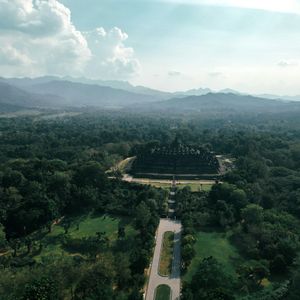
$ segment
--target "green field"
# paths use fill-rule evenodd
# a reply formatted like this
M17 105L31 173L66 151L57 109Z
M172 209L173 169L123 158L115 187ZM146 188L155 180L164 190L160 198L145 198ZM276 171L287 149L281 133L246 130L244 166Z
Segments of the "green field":
M118 232L118 228L120 223L125 227L126 237L134 236L135 230L130 226L127 218L114 217L105 215L94 217L90 215L86 215L84 216L78 217L71 220L71 225L68 231L68 236L74 239L78 238L79 239L86 237L96 236L96 232L104 232L108 238L111 245L117 238ZM33 257L38 260L46 256L60 256L71 255L67 251L63 249L62 244L62 240L65 234L64 228L60 225L54 225L52 231L52 232L44 236L41 240L43 244L43 250L37 256Z
M238 264L243 261L237 250L230 242L228 238L224 233L212 232L198 232L196 235L196 242L195 246L196 254L183 279L189 283L197 269L198 264L206 257L212 256L225 266L224 267L228 274L236 276L235 267Z
M172 268L173 249L174 239L174 233L172 232L165 232L163 238L162 247L160 256L159 269L158 273L162 276L168 276L171 274Z
M155 300L170 300L171 295L171 291L169 286L165 285L161 285L157 287L155 295Z

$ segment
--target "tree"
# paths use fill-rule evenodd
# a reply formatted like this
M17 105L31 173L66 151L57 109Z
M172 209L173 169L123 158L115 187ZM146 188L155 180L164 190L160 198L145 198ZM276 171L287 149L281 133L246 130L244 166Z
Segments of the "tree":
M288 298L290 300L296 300L300 299L300 288L299 290L300 282L300 271L297 271L294 275L292 282L289 289Z
M57 300L58 298L56 283L54 280L47 277L42 277L41 279L37 279L35 280L31 283L26 286L25 292L22 298L22 300Z
M212 257L208 257L203 259L199 265L196 272L188 286L189 293L187 293L188 297L186 299L204 300L208 299L212 300L214 299L227 300L232 299L230 292L231 287L232 289L233 283L232 278L224 272L224 268L216 259ZM193 298L190 298L192 294Z
M137 229L141 229L145 230L146 229L151 217L151 213L150 210L143 200L137 207L136 209L135 218L135 225Z
M245 228L248 230L252 230L250 229L255 228L259 227L263 220L263 208L260 206L256 204L249 204L241 211L241 215L245 225Z
M118 239L124 239L126 235L125 228L124 226L119 226L118 229Z
M195 250L193 246L193 244L184 244L182 248L182 266L185 271L190 264L192 260L195 255Z
M74 295L74 300L97 300L99 299L104 300L109 300L113 299L114 292L113 289L113 281L115 277L115 273L112 267L113 265L109 257L103 257L103 259L97 263L94 267L87 272L80 281L77 286Z
M106 186L107 182L107 178L104 172L103 171L102 166L97 162L91 161L83 165L78 167L76 170L73 178L77 186L83 187L84 186L89 186L96 187L102 189Z

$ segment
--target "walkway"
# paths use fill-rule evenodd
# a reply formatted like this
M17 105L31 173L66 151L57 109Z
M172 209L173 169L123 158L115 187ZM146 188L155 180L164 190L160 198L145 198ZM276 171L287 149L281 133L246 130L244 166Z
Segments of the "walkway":
M160 219L157 233L156 242L149 280L148 287L146 295L146 300L154 300L155 289L160 285L163 284L169 285L172 291L172 300L178 300L180 296L180 260L181 262L180 253L180 247L182 226L180 221L178 221L167 219ZM158 275L158 271L160 254L162 246L163 234L167 231L173 231L175 235L174 238L174 248L173 253L172 272L169 277L163 277Z

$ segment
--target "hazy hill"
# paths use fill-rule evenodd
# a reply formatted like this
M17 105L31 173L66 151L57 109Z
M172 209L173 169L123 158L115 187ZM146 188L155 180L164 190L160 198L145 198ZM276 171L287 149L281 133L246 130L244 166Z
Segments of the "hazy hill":
M6 83L0 81L0 111L3 112L10 111L14 111L26 108L43 107L50 107L57 106L55 107L61 106L62 100L59 96L53 95L46 95L48 94L41 95L32 93Z
M95 106L104 108L113 107L123 107L131 104L157 101L158 99L154 97L146 95L134 93L123 90L102 86L78 83L67 81L51 81L46 83L36 84L26 88L30 91L41 94L50 94L57 95L63 99L63 104L67 106Z
M19 87L20 88L24 88L29 87L33 85L38 84L49 82L55 80L60 80L60 78L59 77L51 76L42 76L44 77L28 78L27 77L21 78L6 78L0 77L0 82L7 83L13 86Z
M7 111L25 108L48 107L52 108L67 107L96 107L104 109L126 109L136 112L194 113L217 114L258 113L269 113L300 110L300 102L273 100L241 94L233 93L219 93L207 93L210 90L202 89L187 91L187 93L206 93L202 95L185 96L182 94L175 97L170 97L174 94L161 92L143 87L135 87L140 93L132 92L121 89L117 89L105 86L62 80L51 80L55 77L43 77L32 79L27 78L19 79L15 78L7 79L0 79L0 99L1 111Z
M185 91L180 91L176 92L173 94L175 97L179 97L194 96L198 96L205 95L209 93L212 93L212 90L208 88L199 88L197 89L193 89Z
M70 82L82 84L95 85L103 87L110 87L114 89L122 90L133 93L143 95L152 96L156 98L156 100L171 99L174 95L171 93L165 92L149 88L142 86L135 86L131 84L127 81L109 80L98 80L90 79L82 77L77 78L68 76L64 77L48 76L32 78L1 78L0 76L0 81L22 88L29 90L33 86L40 84L45 84L54 81Z
M274 113L278 112L300 110L300 103L294 102L286 102L278 100L270 100L257 97L242 95L225 93L211 93L201 96L190 96L183 98L174 98L169 100L152 103L151 106L146 104L137 106L134 109L142 111L160 112L187 113L223 114L252 113Z

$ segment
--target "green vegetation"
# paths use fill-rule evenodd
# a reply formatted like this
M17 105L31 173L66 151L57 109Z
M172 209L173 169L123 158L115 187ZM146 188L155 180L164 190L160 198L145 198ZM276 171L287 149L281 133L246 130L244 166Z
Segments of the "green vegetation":
M174 239L174 233L172 232L165 232L163 236L162 246L161 251L159 265L159 271L158 271L161 276L168 276L171 274L172 270L173 249Z
M133 237L137 233L132 226L128 224L129 219L122 217L114 217L107 215L100 216L84 215L70 219L70 226L66 236L65 234L66 227L62 225L55 225L50 233L46 234L40 241L44 246L38 255L33 257L39 260L50 255L50 256L69 255L74 255L74 251L69 251L64 248L64 238L77 239L82 239L96 236L98 232L104 232L111 246L118 240L118 229L124 225L125 237L128 238ZM64 220L61 221L63 224Z
M170 300L171 294L171 290L169 286L165 285L161 285L157 287L156 290L155 296L155 300Z
M243 261L237 250L230 242L228 237L225 233L213 232L197 232L195 235L196 242L194 246L195 251L195 255L183 279L184 281L191 282L192 278L196 272L199 264L204 258L211 256L217 259L223 266L226 273L236 277L235 267Z
M176 136L186 144L205 147L215 153L234 158L234 168L222 178L222 182L199 191L196 183L189 186L177 185L175 215L182 221L184 230L182 237L182 271L186 282L183 287L183 300L240 299L246 300L267 299L298 299L299 295L300 205L300 121L299 112L271 115L232 116L229 121L221 116L210 119L196 115L179 115L162 118L155 115L135 115L124 112L91 112L87 108L78 115L47 119L31 117L4 118L0 120L0 298L7 300L35 299L32 295L37 291L41 292L44 299L75 300L85 300L98 297L104 300L140 300L142 288L145 282L145 269L149 266L154 243L154 236L160 216L164 214L167 207L167 190L148 185L120 181L120 175L111 180L105 171L113 167L119 161L132 156L137 147L151 148L151 144L170 144ZM59 225L51 226L55 220L61 220Z

